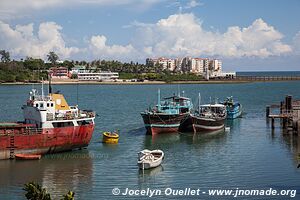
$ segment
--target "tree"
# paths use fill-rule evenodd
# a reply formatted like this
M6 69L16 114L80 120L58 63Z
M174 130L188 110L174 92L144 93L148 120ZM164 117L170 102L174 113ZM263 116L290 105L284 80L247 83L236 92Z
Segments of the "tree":
M26 183L23 189L24 190L28 193L25 194L25 197L29 200L51 200L50 194L47 192L45 188L42 188L39 184L32 182Z
M73 67L74 69L74 65L71 61L65 60L62 65L68 68L69 72Z
M49 53L47 56L48 61L52 63L54 66L59 58L57 54L54 52L52 51L50 52Z
M25 197L29 200L51 200L51 196L50 195L45 188L43 188L38 184L34 182L30 182L26 184L25 185L23 189L24 190L28 193L25 194ZM71 191L70 191L65 195L62 196L64 197L60 200L74 200L75 193Z
M10 55L8 51L2 50L0 52L1 57L1 61L4 62L9 62L10 60Z
M31 57L27 57L24 62L24 66L26 69L35 70L39 70L44 68L44 61L41 59L35 59Z
M75 193L71 191L70 191L65 195L63 195L63 199L60 200L74 200L75 198L74 199Z

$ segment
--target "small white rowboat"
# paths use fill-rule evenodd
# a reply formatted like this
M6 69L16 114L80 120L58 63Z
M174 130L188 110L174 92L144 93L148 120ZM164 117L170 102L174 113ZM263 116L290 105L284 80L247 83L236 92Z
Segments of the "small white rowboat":
M139 152L138 155L138 164L139 168L145 170L143 169L148 169L157 167L157 166L161 165L162 161L164 157L164 152L161 150L150 150L146 149L144 150Z

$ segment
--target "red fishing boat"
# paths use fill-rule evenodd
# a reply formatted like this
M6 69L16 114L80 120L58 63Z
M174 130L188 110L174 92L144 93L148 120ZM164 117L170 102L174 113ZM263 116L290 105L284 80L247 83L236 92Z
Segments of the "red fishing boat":
M63 95L58 93L52 93L51 89L51 85L49 85L49 94L44 96L43 91L41 95L39 95L36 89L32 89L26 104L22 106L24 117L24 122L8 123L0 123L0 159L4 159L15 158L15 154L40 155L65 151L88 146L93 134L95 123L94 124L95 112L87 110L81 110L76 106L69 106Z

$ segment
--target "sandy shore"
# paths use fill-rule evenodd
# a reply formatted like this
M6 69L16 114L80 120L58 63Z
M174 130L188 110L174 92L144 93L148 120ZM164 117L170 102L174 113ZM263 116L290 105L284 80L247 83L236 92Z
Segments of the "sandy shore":
M67 80L61 79L52 79L52 84L55 85L70 85L74 84L87 85L145 85L166 84L238 84L256 82L287 81L293 81L291 80L219 80L199 81L176 81L172 82L156 81L133 82L125 82L121 81L115 82L108 82L88 81L80 81L72 79L65 79ZM14 83L0 83L0 85L24 85L41 84L39 83L17 82L12 82ZM44 81L44 84L48 84L48 81Z
M176 81L172 82L156 81L133 82L108 82L88 81L73 81L67 80L69 81L64 81L58 80L60 81L53 81L52 79L52 84L55 85L72 85L76 84L85 85L148 85L167 84L229 84L244 83L248 83L251 81L243 81L229 80L223 81L225 80L219 81ZM39 83L17 82L16 82L12 83L0 83L3 85L24 85L41 84ZM48 81L44 81L44 84L48 84Z

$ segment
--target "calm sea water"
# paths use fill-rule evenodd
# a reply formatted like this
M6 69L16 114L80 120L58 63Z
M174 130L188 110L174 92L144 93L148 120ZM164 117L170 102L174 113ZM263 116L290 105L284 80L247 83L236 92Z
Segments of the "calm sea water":
M286 94L291 94L295 98L300 98L300 81L292 82L268 82L240 84L226 84L180 85L180 89L196 103L198 92L201 92L202 102L208 102L210 97L223 99L228 96L233 96L243 104L246 113L242 118L226 123L232 130L228 133L222 133L210 135L193 135L177 134L152 136L146 135L142 120L139 113L156 102L157 89L160 88L163 96L167 96L177 91L178 85L82 85L78 87L79 95L78 102L81 108L94 109L99 115L96 119L96 128L91 142L87 149L47 156L37 161L20 161L8 160L0 161L0 199L24 199L22 188L24 183L35 181L47 188L54 198L58 199L69 190L75 191L77 199L141 199L141 197L112 196L112 189L118 187L123 193L127 187L131 189L164 189L168 187L182 189L187 187L204 190L213 189L269 189L298 189L296 199L300 199L300 170L296 167L298 163L297 156L300 152L300 137L289 135L283 135L277 124L274 133L266 122L265 115L265 105L280 102ZM22 120L22 112L20 108L25 101L32 86L2 86L0 88L0 121L11 121ZM137 152L145 148L152 149L161 148L165 153L165 157L162 167L141 174L137 167ZM101 143L102 136L101 131L120 129L120 140L118 145L106 145ZM59 90L64 93L70 104L77 104L77 86L71 85L56 85L53 90ZM196 199L208 199L207 195L201 195ZM251 199L260 199L260 197L247 197ZM278 197L278 199L289 199L289 197ZM220 199L220 197L211 197L211 199ZM166 198L164 195L156 198ZM180 198L174 196L170 199ZM193 197L181 197L187 199Z

